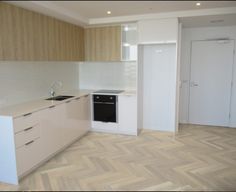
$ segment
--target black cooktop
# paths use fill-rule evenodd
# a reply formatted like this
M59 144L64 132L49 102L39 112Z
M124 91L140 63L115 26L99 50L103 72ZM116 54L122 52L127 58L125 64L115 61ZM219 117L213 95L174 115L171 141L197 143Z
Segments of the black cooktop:
M122 92L125 90L99 90L94 92L95 93L106 93L117 94Z

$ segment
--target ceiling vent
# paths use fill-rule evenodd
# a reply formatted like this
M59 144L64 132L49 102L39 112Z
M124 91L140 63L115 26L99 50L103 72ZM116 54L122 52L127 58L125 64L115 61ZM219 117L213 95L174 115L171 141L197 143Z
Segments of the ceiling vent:
M221 23L225 21L221 19L220 19L218 20L211 20L210 23Z

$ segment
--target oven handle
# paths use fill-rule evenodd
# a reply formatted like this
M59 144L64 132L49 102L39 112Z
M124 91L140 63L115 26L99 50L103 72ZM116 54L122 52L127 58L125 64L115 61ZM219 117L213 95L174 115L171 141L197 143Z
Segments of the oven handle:
M92 102L95 104L104 104L115 105L115 103L109 102Z

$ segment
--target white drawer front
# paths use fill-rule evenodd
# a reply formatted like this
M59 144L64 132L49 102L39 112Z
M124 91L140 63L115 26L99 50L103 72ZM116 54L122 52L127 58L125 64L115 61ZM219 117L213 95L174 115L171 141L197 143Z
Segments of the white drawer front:
M41 135L41 131L39 125L38 125L31 127L27 128L20 132L16 134L15 135L15 144L16 148L18 148L35 139L40 137Z
M117 132L118 130L118 123L104 122L96 121L92 121L92 126L91 124L92 130L99 130L109 132Z
M14 119L14 132L17 133L21 131L22 131L27 128L32 127L39 123L39 118L38 113L29 113L24 116Z
M20 176L26 172L28 171L39 163L40 163L41 159L41 147L42 145L41 140L42 139L38 138L29 143L21 147L16 150L17 164L17 168L18 176Z

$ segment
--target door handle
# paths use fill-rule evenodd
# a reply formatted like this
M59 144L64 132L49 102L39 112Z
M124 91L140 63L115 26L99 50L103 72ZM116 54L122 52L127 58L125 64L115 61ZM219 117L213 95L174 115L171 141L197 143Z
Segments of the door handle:
M190 82L190 87L197 87L199 85L195 82Z

